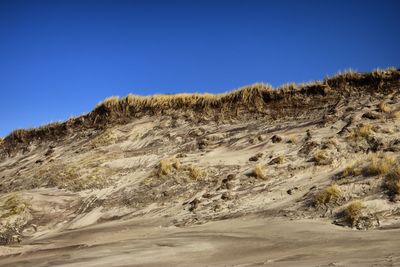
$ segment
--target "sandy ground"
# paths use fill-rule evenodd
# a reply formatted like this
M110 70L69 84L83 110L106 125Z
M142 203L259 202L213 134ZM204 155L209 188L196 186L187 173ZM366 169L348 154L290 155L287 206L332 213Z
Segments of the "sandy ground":
M173 227L164 227L155 221L133 220L125 222L113 222L68 232L37 240L14 255L0 257L1 266L110 266L274 266L400 266L400 229L360 231L340 227L324 222L313 220L287 220L283 218L258 218L254 216L206 223L185 228Z
M84 129L79 134L74 132L62 139L32 142L23 150L0 158L0 266L295 266L400 266L400 193L387 188L388 182L400 166L400 94L372 93L359 94L355 91L352 97L335 99L328 95L310 108L294 116L283 113L277 117L263 115L216 120L204 118L198 120L180 116L145 116L111 126L104 130ZM349 205L360 203L359 209L349 215ZM374 162L379 166L387 165L383 170L369 171Z

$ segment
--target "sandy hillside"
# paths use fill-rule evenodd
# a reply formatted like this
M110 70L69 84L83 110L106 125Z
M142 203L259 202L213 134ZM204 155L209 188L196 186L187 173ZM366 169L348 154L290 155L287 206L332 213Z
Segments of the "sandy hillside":
M221 95L173 95L145 97L108 98L87 115L35 129L15 131L0 141L0 266L316 266L400 266L400 91L400 71L393 69L368 73L346 73L317 82L301 85L286 85L276 90L260 83Z

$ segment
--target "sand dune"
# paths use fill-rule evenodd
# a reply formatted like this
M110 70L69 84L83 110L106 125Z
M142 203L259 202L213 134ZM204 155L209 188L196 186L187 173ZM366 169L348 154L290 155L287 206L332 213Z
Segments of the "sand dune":
M313 84L283 87L275 92L268 86L257 85L219 96L203 95L188 95L141 98L132 97L107 100L89 114L65 122L36 129L16 131L0 142L0 266L7 266L321 266L400 266L400 196L400 72L392 69L365 74L347 73Z

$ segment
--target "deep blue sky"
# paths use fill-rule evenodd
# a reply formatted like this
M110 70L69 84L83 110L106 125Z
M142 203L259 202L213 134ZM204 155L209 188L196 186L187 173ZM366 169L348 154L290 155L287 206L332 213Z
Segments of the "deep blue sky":
M141 1L32 1L0 0L0 88L1 92L0 119L0 137L16 128L37 126L48 122L67 119L70 115L78 115L89 111L102 99L114 95L190 92L223 92L256 82L266 82L276 86L288 82L301 82L323 78L338 71L350 68L361 71L371 70L377 67L400 66L400 1L277 1Z

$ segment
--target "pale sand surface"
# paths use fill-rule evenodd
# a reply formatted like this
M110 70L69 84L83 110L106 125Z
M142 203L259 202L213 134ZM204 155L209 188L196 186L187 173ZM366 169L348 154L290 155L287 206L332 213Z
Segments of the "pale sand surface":
M18 254L0 257L1 266L142 266L306 266L400 266L400 229L360 231L340 227L324 222L313 220L287 220L283 218L260 218L261 216L242 217L242 218L218 221L184 228L171 226L165 228L154 220L132 220L125 222L112 222L63 233L37 240L27 247L18 249Z

